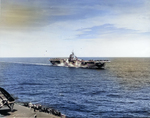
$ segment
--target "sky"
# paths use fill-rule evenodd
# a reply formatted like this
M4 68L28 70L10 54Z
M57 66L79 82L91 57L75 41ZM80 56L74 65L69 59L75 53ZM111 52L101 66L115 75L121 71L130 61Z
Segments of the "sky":
M74 52L77 57L150 57L150 0L0 0L0 57L68 57L72 51Z

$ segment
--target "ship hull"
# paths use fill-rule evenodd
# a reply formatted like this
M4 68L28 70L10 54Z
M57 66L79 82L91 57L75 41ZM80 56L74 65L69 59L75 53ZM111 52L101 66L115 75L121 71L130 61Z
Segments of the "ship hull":
M107 62L111 62L107 60L90 60L86 61L86 60L79 59L75 56L73 52L71 53L73 54L70 54L69 58L52 58L49 60L52 65L57 66L73 67L78 68L93 68L104 69L105 67L105 63Z
M70 62L59 59L55 60L56 59L51 59L50 62L53 66L61 66L68 67L83 68L93 68L104 69L105 67L106 60L105 62L103 61L104 62L100 61L102 62L98 61L74 61Z

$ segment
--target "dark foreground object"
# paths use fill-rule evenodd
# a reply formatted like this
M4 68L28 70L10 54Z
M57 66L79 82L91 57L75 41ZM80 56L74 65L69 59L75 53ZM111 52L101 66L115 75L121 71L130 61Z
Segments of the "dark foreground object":
M5 107L3 106L8 106L11 111L13 111L13 107L15 102L15 99L4 89L0 87L0 108Z
M11 111L7 108L5 107L0 109L0 118L2 117L7 118L36 118L34 117L41 118L60 118L60 117L50 114L49 114L42 112L37 112L39 111L34 112L34 110L27 107L22 106L20 103L15 103L13 111ZM61 117L64 118L66 117Z
M62 116L66 118L66 117L63 113L62 115L60 111L59 113L59 111L52 108L48 108L39 104L32 104L31 102L29 103L24 103L24 106L29 107L29 108L34 110L35 113L37 111L46 113L56 115L54 116L62 117Z

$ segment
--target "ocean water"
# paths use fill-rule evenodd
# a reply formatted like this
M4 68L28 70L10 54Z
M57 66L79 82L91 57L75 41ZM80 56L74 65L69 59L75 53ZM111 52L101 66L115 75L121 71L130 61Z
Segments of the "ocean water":
M58 110L70 118L85 118L118 117L150 117L150 58L103 58L111 60L111 63L107 63L105 70L95 69L72 68L62 67L58 67L52 66L49 62L49 58L0 58L0 86L4 88L15 97L17 102L27 102L38 103L44 105L48 107L52 107ZM93 58L82 58L85 59L95 59ZM94 58L97 59L103 59L101 58Z

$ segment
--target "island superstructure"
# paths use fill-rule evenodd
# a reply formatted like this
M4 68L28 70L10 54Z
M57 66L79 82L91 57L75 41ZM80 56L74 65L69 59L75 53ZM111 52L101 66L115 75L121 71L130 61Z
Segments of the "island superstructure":
M80 68L78 67L83 68L93 68L104 69L105 67L105 63L110 62L109 60L88 60L78 59L74 54L74 52L71 53L73 54L70 54L69 58L52 58L48 61L50 61L52 65L57 66L73 67Z

